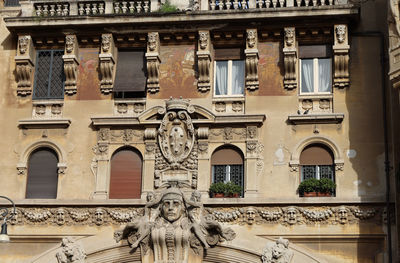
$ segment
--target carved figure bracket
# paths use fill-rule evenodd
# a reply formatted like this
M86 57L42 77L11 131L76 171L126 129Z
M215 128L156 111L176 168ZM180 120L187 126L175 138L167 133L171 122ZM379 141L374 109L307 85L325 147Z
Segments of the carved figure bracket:
M70 95L76 94L77 90L76 83L77 85L77 68L79 64L78 59L79 49L76 35L66 35L65 42L65 55L63 55L64 65L64 73L66 78L65 81L65 94Z
M111 93L113 89L113 85L115 72L115 56L116 50L112 34L103 34L102 37L101 50L101 54L99 55L100 65L101 80L100 81L100 89L102 93L107 94Z
M246 78L246 88L251 91L257 90L259 86L258 75L258 57L259 59L257 46L258 42L257 30L255 29L247 29L246 48L245 53L246 57L245 66L246 75L245 80Z
M335 34L335 43L333 47L334 55L334 74L333 83L334 87L339 88L344 88L349 87L350 83L349 70L349 53L350 47L348 44L348 30L347 25L335 25L334 30Z
M211 63L210 44L210 35L209 31L199 31L199 36L197 56L198 62L198 90L201 92L206 92L210 90L210 67Z
M293 89L297 88L297 66L296 68L297 60L296 35L295 27L288 27L284 29L284 46L283 50L284 58L284 67L285 71L284 80L284 87L287 89Z
M18 95L23 96L32 95L32 71L34 64L34 50L33 41L30 35L22 35L24 36L19 36L18 41L18 45L17 56L15 57L16 67L17 94Z
M159 66L161 61L160 60L159 53L160 45L160 41L158 32L150 32L149 34L148 32L147 52L145 56L147 60L147 72L148 76L147 83L147 88L148 92L153 93L157 93L159 90Z

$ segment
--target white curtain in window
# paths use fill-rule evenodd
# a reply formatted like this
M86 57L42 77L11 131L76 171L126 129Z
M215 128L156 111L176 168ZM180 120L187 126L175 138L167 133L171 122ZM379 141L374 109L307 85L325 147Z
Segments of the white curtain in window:
M216 77L215 75L216 80L215 95L227 95L228 79L227 80L228 74L228 61L216 61Z
M323 59L319 59L318 61L319 79L319 92L331 92L331 59L327 58Z
M301 92L304 93L314 92L313 81L313 59L302 59L301 62Z
M232 61L232 94L234 95L243 94L244 92L244 81L245 69L245 65L244 60L236 60Z

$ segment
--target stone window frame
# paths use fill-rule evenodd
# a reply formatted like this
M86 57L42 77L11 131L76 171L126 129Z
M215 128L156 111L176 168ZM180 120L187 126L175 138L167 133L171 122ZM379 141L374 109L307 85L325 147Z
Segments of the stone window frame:
M29 145L23 150L18 163L16 167L18 175L26 176L26 181L25 179L23 187L25 190L27 186L28 166L29 158L34 151L40 148L48 148L53 150L56 154L58 158L58 165L57 163L58 171L58 175L65 174L65 170L67 169L67 165L66 152L56 143L52 141L48 140L38 141L33 143ZM59 189L61 189L61 181L59 177L58 183L57 190L58 188L57 195L57 199L58 197Z
M293 152L292 150L291 158L289 162L289 166L291 169L291 171L298 172L300 163L300 156L304 149L308 146L312 144L320 144L324 145L329 148L332 152L334 159L335 170L338 171L338 170L342 171L344 167L344 161L342 156L340 147L331 139L327 137L323 136L312 136L304 139L295 146Z

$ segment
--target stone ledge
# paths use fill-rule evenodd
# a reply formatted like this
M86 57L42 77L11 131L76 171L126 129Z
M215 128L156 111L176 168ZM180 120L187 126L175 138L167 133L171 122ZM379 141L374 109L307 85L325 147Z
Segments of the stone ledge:
M331 114L313 114L293 115L289 115L288 118L288 122L295 125L302 124L337 124L342 122L344 118L344 114L342 113L333 113Z
M31 119L27 120L19 120L18 123L18 127L21 128L28 128L26 129L33 128L42 128L40 127L49 128L56 128L58 127L63 128L67 128L71 125L71 120L69 119Z

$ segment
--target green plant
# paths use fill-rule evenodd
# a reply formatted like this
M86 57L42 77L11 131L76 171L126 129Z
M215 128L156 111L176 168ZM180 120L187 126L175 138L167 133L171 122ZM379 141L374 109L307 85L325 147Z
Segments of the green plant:
M219 194L225 193L225 188L226 190L225 184L222 182L217 182L219 183L215 183L211 184L211 185L209 189L210 193L216 194L221 193Z
M314 178L309 178L311 179L307 179L300 183L299 187L298 188L299 193L302 194L309 192L318 192L319 190L320 185L319 180L318 180Z
M323 178L319 180L319 192L324 193L330 193L332 194L336 188L336 185L331 179L327 178Z
M240 194L242 190L242 187L233 183L234 182L229 182L225 184L225 190L224 194L227 196L233 196L235 194Z
M164 13L168 13L180 11L179 10L175 5L172 5L168 0L163 4L161 5L158 11Z

